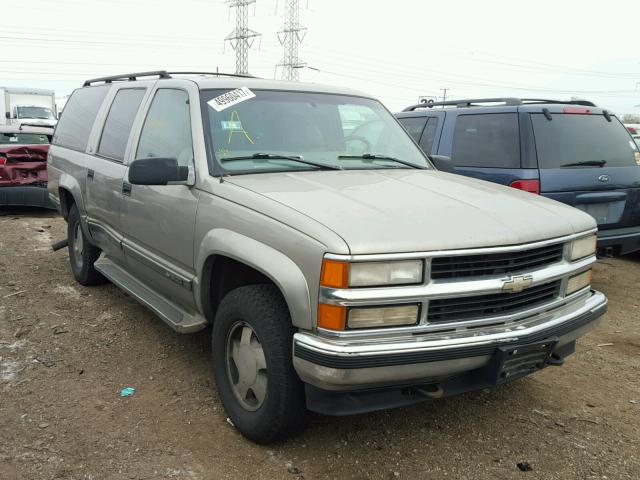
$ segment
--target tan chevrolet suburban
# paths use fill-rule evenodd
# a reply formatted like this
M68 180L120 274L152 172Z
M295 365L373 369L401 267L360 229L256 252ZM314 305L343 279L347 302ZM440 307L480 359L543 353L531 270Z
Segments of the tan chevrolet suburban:
M608 307L606 297L590 287L596 240L595 222L589 215L562 204L514 189L438 171L432 162L380 102L363 93L340 88L216 74L181 74L162 71L91 79L73 93L58 124L48 158L49 193L67 222L70 267L79 284L90 285L109 280L133 296L179 333L195 332L212 323L212 353L217 390L232 423L248 439L263 443L285 438L305 428L308 410L335 416L406 405L509 382L550 365L560 365L574 350L576 339L592 328Z

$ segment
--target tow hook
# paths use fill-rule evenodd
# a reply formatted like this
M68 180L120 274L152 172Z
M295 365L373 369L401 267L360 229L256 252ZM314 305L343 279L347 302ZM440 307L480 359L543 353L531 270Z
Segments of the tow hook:
M426 386L416 387L415 391L424 396L435 399L443 397L444 391L440 384L432 384Z
M64 240L59 241L51 245L52 251L57 251L66 247L68 247L68 239L64 239Z

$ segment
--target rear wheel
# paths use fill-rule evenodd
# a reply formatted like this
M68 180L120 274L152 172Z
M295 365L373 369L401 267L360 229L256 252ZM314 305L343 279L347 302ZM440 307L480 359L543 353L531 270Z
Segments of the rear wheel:
M77 282L83 285L94 285L103 283L107 280L94 268L94 263L98 258L101 252L99 248L91 244L86 237L82 228L79 212L75 204L70 208L67 220L67 231L69 258L72 272Z
M212 338L214 374L221 400L229 417L237 429L247 438L258 443L266 443L286 438L303 430L307 424L308 414L305 406L303 385L293 368L291 352L293 329L287 306L279 291L273 285L252 285L235 289L226 295L218 308L213 328Z

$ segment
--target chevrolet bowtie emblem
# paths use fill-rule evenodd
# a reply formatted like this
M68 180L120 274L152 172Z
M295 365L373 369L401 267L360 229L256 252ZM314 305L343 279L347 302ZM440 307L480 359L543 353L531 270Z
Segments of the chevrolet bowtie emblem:
M518 293L532 285L533 279L531 275L524 275L522 276L513 276L508 280L504 281L502 288L503 291L511 293Z

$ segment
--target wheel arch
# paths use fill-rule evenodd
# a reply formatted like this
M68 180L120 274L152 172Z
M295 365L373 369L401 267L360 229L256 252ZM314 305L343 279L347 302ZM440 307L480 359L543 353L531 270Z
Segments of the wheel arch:
M218 229L210 231L203 239L198 250L199 254L196 263L198 278L195 295L201 310L209 321L213 320L218 303L228 291L241 286L258 283L272 283L277 287L287 304L293 325L305 329L311 329L310 296L306 278L300 269L289 257L267 245L254 239L226 229Z

